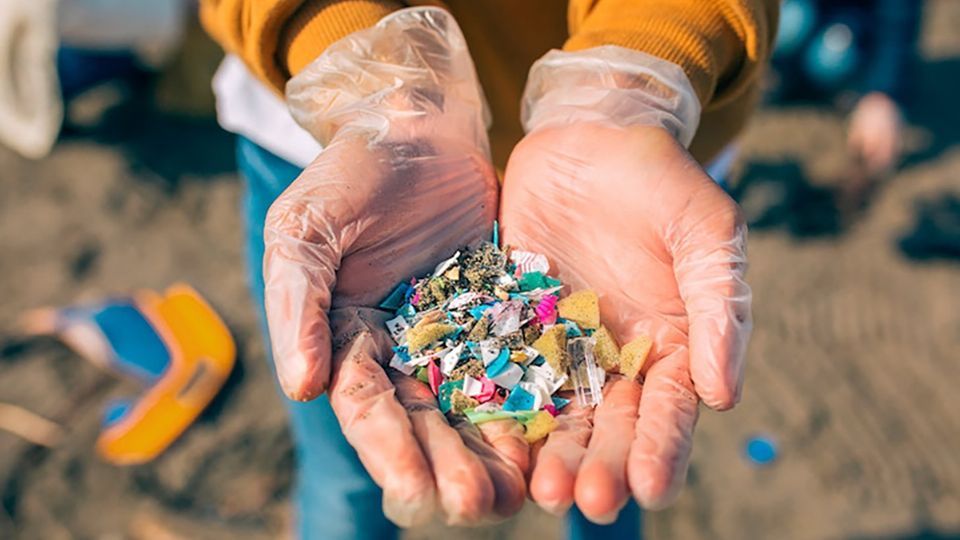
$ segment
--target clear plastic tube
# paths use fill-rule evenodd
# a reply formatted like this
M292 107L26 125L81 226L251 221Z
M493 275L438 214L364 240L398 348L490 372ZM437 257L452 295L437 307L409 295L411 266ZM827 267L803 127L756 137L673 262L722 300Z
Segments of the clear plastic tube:
M596 406L602 402L602 389L605 377L603 371L597 363L594 354L595 340L591 337L581 337L568 340L567 345L567 351L570 358L570 375L578 403L582 407Z

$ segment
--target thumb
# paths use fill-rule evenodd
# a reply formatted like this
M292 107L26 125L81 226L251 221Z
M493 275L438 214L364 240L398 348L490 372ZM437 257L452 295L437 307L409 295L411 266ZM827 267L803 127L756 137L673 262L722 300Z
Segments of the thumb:
M668 237L674 261L674 270L680 294L685 304L689 325L689 347L691 376L698 396L710 407L719 410L730 409L740 400L746 347L752 329L751 289L744 279L746 267L746 226L736 204L716 184L710 183L703 191L694 194L675 228Z
M265 306L274 361L280 385L289 398L300 401L311 401L326 390L330 376L331 336L328 315L341 252L338 237L332 229L332 221L325 218L319 204L295 190L288 190L270 207L265 226L265 253L264 258Z

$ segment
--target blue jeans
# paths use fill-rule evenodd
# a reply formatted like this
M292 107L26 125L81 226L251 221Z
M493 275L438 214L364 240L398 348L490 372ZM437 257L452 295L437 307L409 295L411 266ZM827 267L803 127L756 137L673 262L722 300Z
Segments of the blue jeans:
M381 509L382 494L363 467L353 449L344 438L326 395L306 404L284 399L290 415L297 461L295 503L300 538L304 540L323 539L388 539L397 537L397 529L384 516ZM245 138L239 137L237 145L238 168L246 183L244 202L248 264L252 295L258 307L262 325L266 334L265 313L263 307L264 286L262 264L264 251L263 228L269 206L301 172L300 168L274 155ZM574 507L567 522L568 535L572 540L638 538L640 529L640 511L632 500L621 513L617 522L608 526L598 526L588 522Z

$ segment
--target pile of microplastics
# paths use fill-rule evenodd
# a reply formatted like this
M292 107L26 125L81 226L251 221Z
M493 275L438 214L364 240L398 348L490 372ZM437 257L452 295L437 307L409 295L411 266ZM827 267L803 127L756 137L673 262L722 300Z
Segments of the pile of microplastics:
M544 255L517 250L501 251L494 243L483 242L461 251L436 266L431 275L399 284L381 304L381 308L394 311L396 316L385 323L396 344L390 366L429 385L443 413L466 416L473 423L512 418L524 425L526 439L533 444L559 426L555 416L571 401L558 393L572 389L580 407L599 405L606 372L619 372L632 379L638 375L652 344L648 337L641 337L620 348L610 331L601 324L597 294L585 289L560 299L563 283L547 275L549 264Z

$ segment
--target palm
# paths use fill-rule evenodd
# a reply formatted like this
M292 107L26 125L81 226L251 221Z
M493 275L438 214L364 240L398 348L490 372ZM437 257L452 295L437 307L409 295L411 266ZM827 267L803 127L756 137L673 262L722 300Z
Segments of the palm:
M483 433L469 423L448 424L429 389L415 380L382 367L392 357L391 341L383 326L388 314L375 308L397 282L422 273L463 245L488 234L497 206L497 185L493 170L480 152L448 140L422 140L396 145L349 138L335 140L275 204L268 219L266 264L268 311L275 343L292 345L290 349L277 349L276 362L287 362L281 375L305 366L309 373L293 377L304 385L287 392L304 397L323 390L328 380L330 401L346 436L375 481L384 488L384 511L397 523L408 525L427 519L437 506L451 523L466 523L514 513L523 502L528 451L519 426L502 423L483 427ZM311 362L306 360L332 354L331 361ZM311 325L289 325L289 321L317 321ZM302 310L309 310L311 317L297 318Z
M574 409L562 420L566 426L540 450L531 481L531 493L543 506L560 511L575 500L586 515L605 521L627 499L629 487L646 506L657 506L668 500L682 483L689 447L685 444L697 418L697 394L726 403L735 391L740 367L700 357L699 371L691 375L690 348L716 347L724 340L723 316L717 331L706 332L701 323L691 337L691 311L709 311L713 301L733 295L742 282L716 282L719 289L703 295L696 282L729 272L732 259L714 269L709 264L717 258L729 259L726 250L737 229L737 208L665 131L655 128L620 129L583 125L541 130L527 137L516 149L508 166L501 208L505 243L547 255L556 274L574 289L591 288L599 294L604 323L625 343L642 334L651 336L655 345L645 369L645 386L615 377L607 384L605 402L595 412L592 424L583 418L588 413ZM721 379L718 386L707 379ZM632 441L624 433L636 433Z

